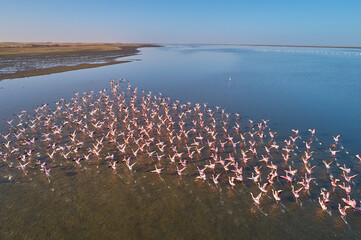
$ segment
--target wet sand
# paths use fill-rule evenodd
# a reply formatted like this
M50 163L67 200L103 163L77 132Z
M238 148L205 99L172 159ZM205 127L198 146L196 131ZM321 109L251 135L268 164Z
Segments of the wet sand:
M81 64L74 66L64 66L41 69L39 69L31 70L18 72L10 74L7 74L0 76L0 80L7 79L21 78L28 77L43 75L47 75L50 74L63 72L77 70L91 68L99 67L109 65L124 63L131 62L129 61L111 61L113 62L94 64Z
M138 48L149 47L161 47L157 45L145 44L132 44L88 43L0 43L0 80L26 77L42 75L82 69L98 67L109 65L124 63L130 61L121 61L117 58L135 55L139 52ZM11 69L7 71L3 69Z

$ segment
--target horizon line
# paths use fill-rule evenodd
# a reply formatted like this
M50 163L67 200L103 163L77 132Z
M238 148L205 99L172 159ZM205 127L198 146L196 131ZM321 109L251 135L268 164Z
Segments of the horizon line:
M296 45L290 44L262 44L256 43L258 44L240 43L171 43L143 42L128 42L130 41L122 42L98 42L76 41L68 41L70 42L64 41L0 41L0 43L47 43L78 44L84 43L85 44L145 44L168 45L220 45L243 46L253 46L276 47L288 47L321 48L328 48L351 49L361 49L361 46L349 46L329 45L308 45L294 44Z

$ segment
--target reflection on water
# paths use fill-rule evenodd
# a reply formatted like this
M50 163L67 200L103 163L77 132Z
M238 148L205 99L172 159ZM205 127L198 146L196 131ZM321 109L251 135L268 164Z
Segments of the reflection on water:
M182 239L197 238L222 239L248 238L263 239L354 239L360 235L361 215L357 209L348 209L343 222L337 206L349 206L343 199L360 199L360 176L351 177L359 171L360 164L335 140L331 146L322 144L311 130L305 136L294 130L289 138L280 136L268 128L268 121L252 122L217 107L173 101L158 94L140 93L128 85L127 90L113 80L111 89L78 94L69 101L62 99L56 103L53 110L46 105L35 108L33 113L23 111L12 121L7 122L10 132L2 135L1 158L1 190L0 199L2 203L1 233L3 238L47 239L52 238ZM254 204L250 192L257 196L261 191L260 205ZM278 203L272 194L272 190L282 190ZM338 186L333 190L330 178L339 179ZM291 186L299 190L299 200L295 199ZM319 199L327 206L326 212L321 209ZM158 177L153 169L162 169ZM321 196L321 192L329 193L331 197ZM322 160L331 165L327 170ZM352 187L352 192L348 192L344 187Z

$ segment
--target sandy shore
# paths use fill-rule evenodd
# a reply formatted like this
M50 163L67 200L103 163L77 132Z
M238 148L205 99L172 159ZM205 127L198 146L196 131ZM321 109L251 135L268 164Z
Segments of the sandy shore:
M149 47L160 47L156 45L146 44L132 44L88 43L16 43L4 42L0 44L0 80L6 79L26 77L50 74L81 69L97 67L122 63L130 61L121 61L117 58L135 55L139 52L138 48Z

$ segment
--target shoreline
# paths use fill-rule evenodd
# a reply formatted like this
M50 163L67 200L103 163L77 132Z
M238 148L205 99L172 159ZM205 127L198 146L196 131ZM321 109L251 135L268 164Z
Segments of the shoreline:
M0 75L0 80L20 78L31 77L36 76L47 75L64 72L77 70L94 68L99 67L118 64L131 62L133 61L114 61L116 62L111 62L95 64L81 64L74 66L62 66L49 68L30 70L26 71L22 71L5 75L1 76Z
M119 58L133 56L139 53L139 48L152 47L163 47L163 45L155 44L146 44L98 43L68 43L46 42L0 42L0 69L13 68L17 68L16 64L20 63L21 70L12 70L13 72L8 73L0 71L0 80L30 77L64 72L92 68L131 62L130 60L125 61L117 60ZM361 49L361 47L333 46L301 45L255 44L218 44L200 43L196 45L252 46L267 47L284 47L307 48L319 48L352 49ZM39 68L35 63L41 63L37 65L46 66L43 68ZM190 45L188 44L177 44L180 45Z
M37 76L83 69L93 68L130 62L129 60L125 61L117 60L119 58L132 56L136 55L140 52L139 48L150 47L161 47L160 45L146 44L121 44L99 43L94 44L84 43L13 43L8 42L4 43L0 43L0 69L19 67L22 69L14 72L6 73L0 73L0 80ZM43 63L49 65L44 68L40 68L38 63ZM21 63L20 67L15 65Z

